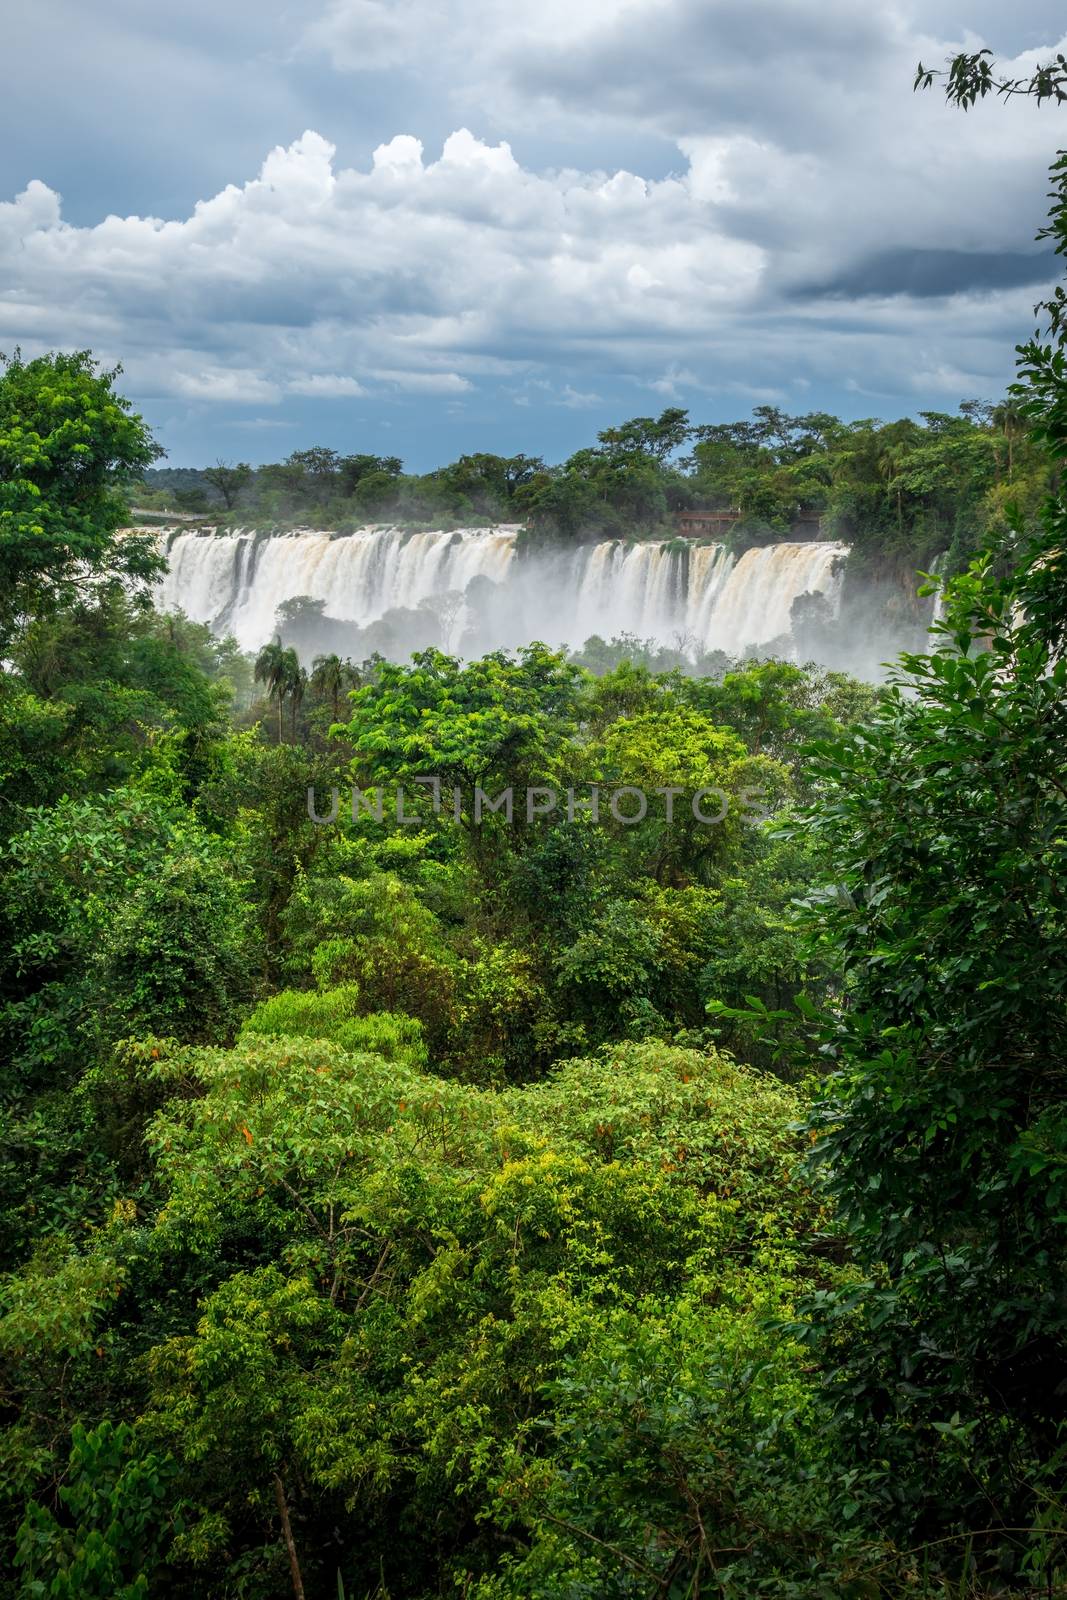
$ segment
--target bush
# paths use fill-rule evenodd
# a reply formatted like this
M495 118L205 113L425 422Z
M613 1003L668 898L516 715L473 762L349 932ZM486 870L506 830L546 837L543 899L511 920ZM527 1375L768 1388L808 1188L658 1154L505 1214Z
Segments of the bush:
M232 1037L243 1009L259 983L257 944L247 931L245 910L231 876L217 863L201 856L183 855L167 861L158 874L141 883L107 929L89 971L100 1028L113 1038L146 1033L172 1036L184 1042L220 1042Z
M323 991L284 991L259 1004L241 1028L241 1038L297 1036L332 1040L350 1053L370 1052L385 1059L420 1067L426 1061L421 1026L415 1018L401 1013L379 1012L361 1016L359 1006L359 989L354 983Z

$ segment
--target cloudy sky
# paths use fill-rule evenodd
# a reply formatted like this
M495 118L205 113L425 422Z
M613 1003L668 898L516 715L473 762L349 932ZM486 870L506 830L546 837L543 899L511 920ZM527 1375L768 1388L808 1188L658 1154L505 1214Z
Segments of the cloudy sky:
M1046 0L897 0L304 0L155 0L39 0L8 14L0 160L0 348L87 347L125 366L125 384L178 466L225 458L271 460L314 443L397 454L422 470L470 449L529 450L558 459L614 420L678 403L700 420L734 419L761 402L884 418L1001 394L1054 262L1032 238L1044 215L1047 164L1067 136L1067 112L1022 103L983 105L966 115L910 90L915 64L988 43L1019 74L1064 45L1064 14Z

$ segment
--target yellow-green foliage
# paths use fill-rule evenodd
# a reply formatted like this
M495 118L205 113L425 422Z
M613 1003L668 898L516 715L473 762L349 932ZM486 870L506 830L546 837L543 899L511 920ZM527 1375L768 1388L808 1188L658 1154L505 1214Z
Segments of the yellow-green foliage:
M0 1292L0 1356L20 1361L26 1358L69 1357L88 1349L99 1314L120 1292L124 1274L116 1262L104 1251L85 1256L45 1246L19 1275L6 1279Z
M258 1009L233 1050L140 1046L144 1068L182 1093L154 1117L148 1137L164 1199L154 1230L136 1248L163 1262L195 1252L225 1259L237 1237L260 1240L260 1257L223 1277L205 1297L195 1331L157 1342L141 1362L153 1396L142 1428L184 1463L204 1514L230 1527L278 1464L367 1524L361 1581L371 1584L378 1556L401 1534L394 1521L401 1507L411 1551L413 1596L486 1571L513 1544L506 1525L533 1541L535 1565L569 1560L541 1543L547 1517L570 1496L577 1438L596 1435L590 1469L622 1507L619 1526L633 1558L663 1570L691 1540L692 1517L675 1519L673 1554L646 1548L650 1536L627 1507L644 1479L648 1495L687 1495L735 1521L755 1514L744 1465L759 1430L785 1429L790 1454L821 1455L808 1377L796 1347L765 1332L767 1317L789 1315L821 1214L797 1173L799 1100L792 1090L714 1053L632 1043L564 1064L539 1086L495 1092L425 1075L397 1019L355 1017L356 992L342 988L319 995L281 995ZM644 1434L637 1465L626 1466L620 1441L598 1434L606 1405L618 1424ZM379 1028L394 1057L338 1042L348 1029ZM527 1593L522 1570L498 1563L498 1593ZM633 1383L656 1399L646 1428L635 1415ZM776 1513L782 1529L814 1510L784 1500ZM276 1033L285 1018L302 1034Z
M323 991L284 991L259 1004L242 1027L241 1038L292 1036L333 1040L348 1052L370 1051L386 1060L404 1061L410 1064L422 1064L425 1060L421 1026L416 1019L403 1013L377 1012L360 1015L360 994L357 984L347 984Z

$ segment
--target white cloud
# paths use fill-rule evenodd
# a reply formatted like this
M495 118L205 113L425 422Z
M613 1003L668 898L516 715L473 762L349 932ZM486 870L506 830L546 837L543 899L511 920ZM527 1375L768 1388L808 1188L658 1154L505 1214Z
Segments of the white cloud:
M448 16L440 7L426 5L418 0L332 0L322 15L307 27L303 39L305 49L325 52L338 68L356 72L377 71L404 63L408 58L414 41L429 31L436 35L443 31Z
M628 9L627 0L531 0L511 0L506 8L497 0L367 0L329 0L321 15L305 28L301 40L302 51L323 54L341 71L356 73L378 72L384 68L404 67L410 70L448 71L458 84L478 83L483 89L499 78L510 54L538 46L548 37L572 46L593 35L619 12Z
M669 399L677 399L684 390L699 389L703 387L697 374L677 363L671 363L667 370L659 377L647 381L647 388Z
M348 398L366 395L368 391L355 377L332 374L316 374L290 380L287 386L290 393L319 398Z
M246 368L216 366L201 368L195 371L173 370L158 392L192 399L219 402L240 402L277 403L281 397L281 389L254 371Z
M472 382L455 372L411 372L382 370L373 374L377 379L404 392L415 394L442 395L454 395L469 392L473 387Z
M235 419L231 424L232 428L244 430L291 430L294 426L293 421L283 418L254 417Z
M0 337L35 347L93 345L106 359L122 358L134 394L276 407L286 396L453 400L497 389L518 405L593 407L630 384L672 401L691 393L753 399L831 387L920 403L961 381L971 393L997 393L1009 374L1014 343L1029 332L1044 269L1024 259L1043 208L1046 165L1056 140L1052 111L987 105L965 116L909 89L915 60L941 61L955 42L946 0L936 24L916 0L827 0L817 8L786 0L521 0L488 0L332 0L299 39L302 61L328 59L340 73L403 72L448 91L487 139L462 126L440 142L404 132L368 140L347 165L324 134L308 131L177 218L108 215L88 226L64 221L59 194L37 180L0 208ZM579 150L625 138L661 152L655 177L593 166L548 167L528 155L545 129ZM425 132L411 96L401 125Z
M58 196L37 183L2 218L18 237L4 252L5 277L41 343L77 344L89 319L105 334L106 354L122 354L140 392L205 399L275 401L284 393L355 395L357 380L333 375L338 365L386 387L422 394L459 395L488 375L564 360L585 364L592 350L620 350L630 337L668 344L712 332L723 309L745 305L758 285L765 255L757 246L728 238L686 177L647 182L629 173L534 173L519 166L506 143L487 145L462 128L448 138L438 159L426 161L417 140L404 135L377 149L369 170L336 169L333 146L314 131L269 153L258 177L200 202L185 221L109 216L95 226L74 227L61 220Z
M690 196L715 210L717 233L770 251L769 279L780 286L833 279L839 267L889 248L1026 249L1043 212L1046 167L1055 149L1054 112L1026 103L983 103L965 117L936 92L914 95L910 88L917 60L940 66L953 49L992 43L1002 51L1004 71L1024 75L1063 44L1061 22L1048 0L1030 0L1028 20L979 0L822 0L818 6L785 0L516 0L503 11L498 0L393 0L388 13L405 38L404 64L413 80L446 80L454 106L529 143L544 131L579 148L637 137L670 142L685 158ZM354 30L363 36L379 8L365 0L332 0L313 28L313 42L342 71L359 71L360 61L345 47ZM991 40L974 31L983 13L999 34ZM1001 42L1007 37L1029 46L1012 60ZM634 263L634 288L652 267Z
M595 406L602 403L602 397L596 393L578 391L570 385L565 385L556 403L571 409L583 409Z
M11 202L0 202L0 242L9 248L18 241L38 230L58 227L60 222L61 197L39 180L35 179Z
M1026 52L1004 66L1023 74L1056 48L1064 19L1051 0L1006 9L992 0L438 0L320 0L296 9L233 3L79 8L65 0L12 9L12 60L48 59L47 71L8 75L7 96L24 137L1 148L0 261L0 349L86 346L125 365L128 390L163 413L180 441L222 438L235 407L306 418L300 399L332 399L338 429L351 402L369 428L393 414L399 439L417 411L419 449L433 450L433 418L465 405L472 448L524 405L531 437L562 438L570 404L576 442L590 424L572 395L619 409L690 400L703 416L773 397L823 405L850 391L881 413L950 399L954 383L993 396L1010 377L1013 345L1031 330L1044 267L1024 258L1045 210L1046 168L1061 137L1055 108L985 103L963 117L937 93L911 94L916 60L939 66L955 46ZM130 117L101 120L98 105L119 96ZM80 95L87 64L98 95Z

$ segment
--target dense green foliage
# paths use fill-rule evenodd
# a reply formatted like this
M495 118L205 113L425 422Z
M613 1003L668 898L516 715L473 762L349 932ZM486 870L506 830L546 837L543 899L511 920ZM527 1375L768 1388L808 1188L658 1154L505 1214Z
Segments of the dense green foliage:
M0 1358L5 1409L1 1473L9 1593L276 1595L289 1579L278 1506L289 1519L307 1592L432 1594L458 1583L487 1594L631 1592L630 1574L653 1574L659 1588L701 1580L731 1548L738 1594L845 1568L867 1536L838 1533L827 1478L829 1412L798 1343L771 1331L812 1284L828 1284L827 1212L802 1173L801 1096L764 1070L773 1052L745 1022L707 1023L705 1002L785 1004L817 976L788 927L788 904L814 870L806 847L777 840L739 805L750 789L779 814L803 788L791 745L864 714L874 695L842 678L767 662L700 680L625 662L597 675L539 646L464 664L438 651L353 674L327 655L309 673L278 643L251 665L197 627L147 610L103 569L90 590L22 619L3 681L3 1091ZM658 798L639 823L613 817L607 800L617 787L677 790L671 819ZM689 798L713 785L731 802L720 826L698 824ZM267 701L265 722L237 732L255 677ZM477 787L518 794L517 805L476 815ZM347 802L329 826L308 817L308 788L322 813L335 787ZM439 812L421 779L429 770L445 790ZM580 796L603 792L602 820ZM748 1064L718 1053L719 1034Z
M67 603L96 572L144 580L156 570L156 558L145 540L115 535L127 517L123 494L160 453L144 425L113 387L119 372L98 372L88 352L44 357L25 363L18 352L0 359L0 648L8 643L21 618Z
M671 475L735 505L752 491L767 527L817 503L880 541L985 537L986 545L950 585L933 650L903 657L887 689L775 660L685 674L595 640L577 660L536 645L465 662L437 649L355 670L327 653L308 672L278 640L253 661L144 600L149 567L115 533L133 472L152 456L148 434L85 355L9 365L0 383L0 421L21 452L18 479L0 477L0 548L8 537L0 707L0 1104L0 1596L273 1600L283 1594L410 1600L698 1600L1057 1595L1067 1583L1064 1374L1067 1369L1067 977L1064 864L1067 829L1067 497L1025 501L1067 457L1067 374L1058 304L1049 342L1026 346L1010 408L878 429L762 414L750 428L701 429L688 474L670 465L688 430L678 411L612 429L572 472L476 457L466 476L505 499L570 492L644 516ZM395 492L400 463L307 452L273 481L370 484ZM228 505L259 489L251 473L219 465L211 483ZM97 425L84 499L70 493Z

